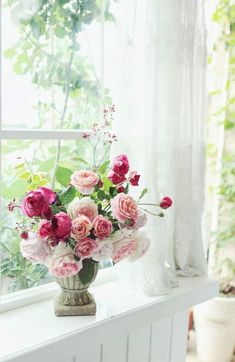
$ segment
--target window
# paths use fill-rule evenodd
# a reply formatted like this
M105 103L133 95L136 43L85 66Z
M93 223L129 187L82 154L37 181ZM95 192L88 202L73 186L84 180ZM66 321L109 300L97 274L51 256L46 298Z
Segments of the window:
M1 293L5 294L46 283L52 280L45 267L38 265L32 265L21 256L19 249L19 236L15 228L17 221L17 213L10 213L6 207L13 198L20 199L28 189L27 179L31 178L32 188L34 183L43 185L48 181L56 186L58 182L55 176L58 166L74 170L84 164L84 160L89 161L90 151L82 137L83 131L90 132L92 123L101 121L104 107L113 103L111 87L113 83L113 69L109 62L109 42L115 22L116 1L112 0L29 0L8 0L2 7L2 73L2 119L0 127L1 155Z

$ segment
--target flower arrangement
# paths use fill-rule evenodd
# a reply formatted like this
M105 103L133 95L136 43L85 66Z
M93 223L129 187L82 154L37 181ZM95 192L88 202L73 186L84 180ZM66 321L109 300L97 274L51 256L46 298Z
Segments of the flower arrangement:
M131 188L139 185L140 174L131 169L127 155L122 154L115 157L111 165L108 160L98 167L95 164L91 167L73 172L67 185L62 189L53 189L46 186L40 186L35 189L29 190L19 205L11 203L8 209L13 210L16 206L20 207L25 218L22 224L18 224L17 229L21 236L20 250L23 256L31 262L44 264L49 267L49 272L56 277L62 278L71 276L79 273L82 281L86 284L92 276L92 272L89 272L91 265L110 258L114 264L126 258L130 261L134 261L143 256L149 248L150 241L142 229L147 220L146 211L141 200L147 192L145 188L136 201L130 194ZM107 135L109 144L115 140L115 136L106 131L107 119L103 128L94 127L94 137L100 137L100 133ZM150 204L166 210L173 203L169 197L164 197L159 205L155 204ZM91 142L90 134L84 134L83 138ZM164 216L161 211L157 216Z

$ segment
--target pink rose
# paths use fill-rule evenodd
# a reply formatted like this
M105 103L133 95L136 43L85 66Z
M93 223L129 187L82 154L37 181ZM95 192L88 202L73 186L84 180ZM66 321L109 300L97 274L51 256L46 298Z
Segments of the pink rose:
M98 245L97 241L90 238L86 238L78 241L76 245L74 250L76 255L80 258L84 259L85 258L89 258L93 255L92 254L96 249Z
M135 261L140 258L146 253L150 246L150 239L147 237L145 232L141 231L142 232L139 232L135 238L136 244L136 248L133 253L129 256L128 260L132 262Z
M88 170L81 170L83 171L78 171L72 174L71 179L71 184L75 186L78 191L82 194L87 195L91 194L93 192L94 188L98 183L99 182L99 178L97 174L95 172Z
M123 223L130 220L134 222L136 221L138 214L138 210L137 205L133 198L129 196L124 193L120 193L114 197L111 201L111 207L114 217L119 221Z
M72 221L72 226L71 235L74 239L78 241L78 240L86 238L89 234L90 231L92 227L92 223L91 223L90 219L83 215L81 215Z
M96 203L89 197L83 197L82 199L76 198L68 205L68 213L72 220L73 219L74 219L81 215L84 215L90 219L90 221L93 221L96 216L98 215L98 208Z
M110 180L112 183L116 185L121 183L125 181L126 179L125 175L121 175L116 173L115 171L111 169L108 173L107 176Z
M114 243L113 246L113 256L112 258L114 263L117 263L134 253L135 249L136 251L137 244L136 240L132 239L127 239L122 241Z
M165 198L164 196L160 203L160 207L164 209L165 209L169 208L172 204L173 203L171 199L171 198L166 196Z
M50 218L52 214L51 209L49 205L55 201L56 195L53 191L48 188L44 187L40 187L36 190L30 191L25 197L22 202L22 203L21 207L24 213L25 214L29 217L35 217Z
M112 224L111 221L110 221L103 216L101 215L96 216L96 217L93 222L94 234L96 236L101 240L109 236L111 232L112 228Z
M138 186L139 184L140 175L135 171L131 171L130 174L130 182L132 186Z
M48 220L44 220L40 223L39 228L39 234L41 238L46 238L51 236L53 232L52 227L52 225L50 221Z
M28 238L26 239L22 239L20 245L20 249L23 256L24 257L32 262L36 262L43 263L46 257L51 253L51 249L47 242L39 237L39 236L31 232L28 233Z
M53 233L53 235L57 240L61 240L63 241L69 237L71 230L72 225L70 217L64 212L60 212L56 214L55 214L52 219L51 221Z
M113 161L112 169L116 174L121 175L126 175L129 169L129 162L127 157L128 156L120 154L122 155L117 156Z
M112 243L108 240L101 240L103 241L98 241L98 246L92 255L92 259L99 262L100 261L106 260L112 258L113 251L113 247Z
M56 277L62 277L60 278L69 277L78 273L82 268L82 263L80 260L79 262L75 260L72 249L69 247L64 243L59 243L54 249L51 257L47 259L47 263L49 267L49 272Z

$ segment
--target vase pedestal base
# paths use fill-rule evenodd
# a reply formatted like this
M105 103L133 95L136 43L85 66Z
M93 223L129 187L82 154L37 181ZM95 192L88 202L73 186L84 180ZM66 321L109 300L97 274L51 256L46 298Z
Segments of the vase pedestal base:
M96 314L96 304L94 300L91 301L91 303L84 305L65 305L60 302L59 298L56 298L54 302L54 307L55 315L58 316L92 316Z

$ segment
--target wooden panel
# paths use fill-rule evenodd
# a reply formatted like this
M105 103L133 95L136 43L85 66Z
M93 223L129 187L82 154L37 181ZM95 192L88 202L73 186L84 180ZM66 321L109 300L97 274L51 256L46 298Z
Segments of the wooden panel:
M128 340L127 351L127 362L149 362L150 349L151 337L151 328L150 326L139 329L130 332Z
M172 327L171 332L172 334L171 347L170 362L184 362L186 358L187 343L188 329L188 311L186 310L187 311L182 311L175 314L172 318Z
M170 357L171 332L172 317L167 317L157 322L152 324L151 349L150 347L151 354L150 352L151 359L150 357L150 362L168 362Z
M126 362L127 360L127 335L120 335L114 338L115 339L107 340L106 342L102 347L102 361L100 362Z
M79 350L74 359L74 362L101 362L102 349L101 346L97 345L93 345L91 340L91 343L87 343L87 346L85 347L79 348Z

